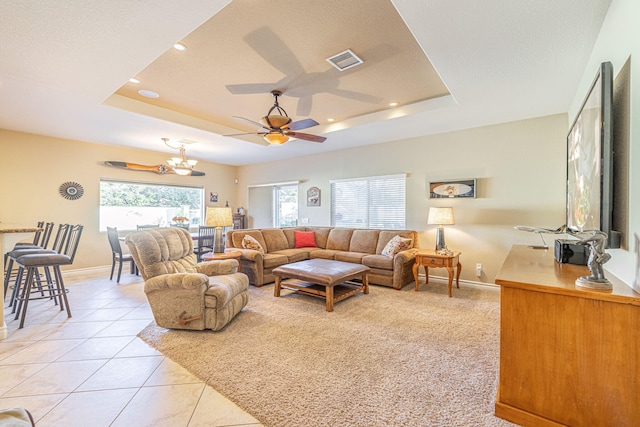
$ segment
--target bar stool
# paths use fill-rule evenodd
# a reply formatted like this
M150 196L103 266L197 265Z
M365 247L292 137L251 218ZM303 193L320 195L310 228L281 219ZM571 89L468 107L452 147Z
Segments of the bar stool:
M4 279L4 297L6 298L9 287L9 282L15 278L15 283L13 287L15 296L15 287L22 283L18 277L18 273L13 274L13 266L14 262L19 256L43 251L48 252L50 251L61 252L69 225L67 224L60 224L52 249L47 249L53 228L53 222L48 222L44 227L42 234L42 238L39 245L25 244L14 246L13 251L5 253L5 264L7 267ZM14 299L12 295L9 305L10 308Z
M34 248L28 249L19 249L9 252L9 266L13 269L13 263L20 257L24 255L37 254L60 253L62 252L71 226L70 224L60 224L54 241L51 249L38 249ZM16 297L20 292L20 288L24 283L24 270L18 268L13 286L10 287L13 289L9 303L9 307L13 306L13 312L14 314L16 309L14 304ZM48 280L51 274L49 269L45 269L45 274ZM7 277L5 277L5 289L8 286ZM40 284L40 273L37 276L38 283Z
M29 301L43 298L53 299L57 306L59 302L61 312L66 309L69 318L72 316L68 302L66 289L64 284L60 266L72 264L76 254L83 227L82 225L76 225L70 228L64 247L63 253L33 253L20 256L15 260L19 267L19 273L20 277L26 269L25 283L22 287L21 293L14 298L17 305L15 320L20 316L20 323L19 328L23 328L26 316ZM53 274L46 274L46 283L40 283L38 272L38 268L43 268L47 271L52 268ZM41 296L32 296L39 292Z
M4 258L5 273L4 282L4 291L6 296L8 282L15 277L15 273L13 270L13 265L8 264L9 254L11 251L21 249L39 249L46 248L50 239L54 225L53 221L45 224L45 221L39 221L36 226L41 229L35 233L34 238L32 242L17 242L14 246L12 250L5 253Z

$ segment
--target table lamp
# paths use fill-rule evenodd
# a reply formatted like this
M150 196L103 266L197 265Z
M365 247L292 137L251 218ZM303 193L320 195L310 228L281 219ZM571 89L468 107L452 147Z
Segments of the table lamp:
M449 207L430 207L428 215L428 224L438 225L436 239L436 250L438 251L446 248L445 238L443 225L454 225L454 217L453 208Z
M231 207L208 207L206 215L206 225L216 227L216 231L214 247L214 253L224 253L225 246L222 234L222 228L230 226L233 224Z

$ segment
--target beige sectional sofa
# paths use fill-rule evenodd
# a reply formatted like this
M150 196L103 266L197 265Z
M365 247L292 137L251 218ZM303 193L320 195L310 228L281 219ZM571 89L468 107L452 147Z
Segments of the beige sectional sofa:
M415 261L415 255L417 251L417 232L410 230L386 230L316 227L289 227L285 228L231 230L226 233L226 249L234 248L243 252L240 260L242 273L248 275L250 284L257 286L272 282L276 279L272 273L273 269L279 266L308 259L321 258L362 264L371 268L369 283L401 289L405 285L413 281L412 267ZM411 239L411 248L400 252L391 258L381 254L389 241L396 236ZM295 231L314 232L316 247L296 248ZM246 235L253 237L263 249L264 254L257 250L244 249L242 242Z

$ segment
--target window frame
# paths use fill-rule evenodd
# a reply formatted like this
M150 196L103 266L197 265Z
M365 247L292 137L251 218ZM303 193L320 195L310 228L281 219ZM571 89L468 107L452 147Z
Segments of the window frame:
M107 206L102 206L102 183L115 183L119 184L132 185L156 187L165 187L180 188L196 190L200 191L200 200L199 217L199 223L203 223L205 216L205 209L206 205L205 200L205 188L203 185L199 185L175 183L157 182L151 181L101 177L99 181L99 202L98 206L99 210L99 223L98 227L100 232L106 232L106 226L117 226L117 224L106 224L106 221L103 221L103 208ZM135 227L122 227L118 226L118 230L127 231L135 230ZM169 209L181 209L182 206L178 207L165 207ZM168 227L171 224L167 223L160 225ZM141 223L147 223L148 221L141 220ZM193 225L197 224L191 223Z

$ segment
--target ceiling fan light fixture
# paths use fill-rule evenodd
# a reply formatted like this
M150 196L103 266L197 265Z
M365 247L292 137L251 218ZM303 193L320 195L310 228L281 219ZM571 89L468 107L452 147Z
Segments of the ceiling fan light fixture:
M279 129L289 124L292 120L288 116L276 115L268 115L261 118L261 123L266 127Z
M268 133L264 135L263 134L263 138L270 144L275 145L281 145L288 141L289 137L288 136L281 133Z

